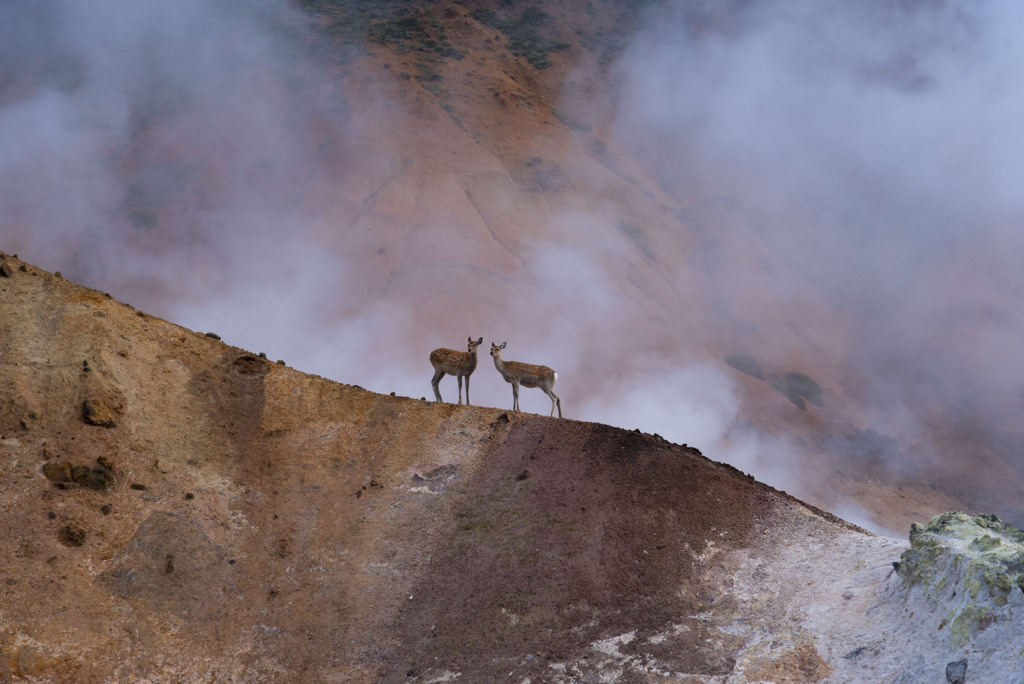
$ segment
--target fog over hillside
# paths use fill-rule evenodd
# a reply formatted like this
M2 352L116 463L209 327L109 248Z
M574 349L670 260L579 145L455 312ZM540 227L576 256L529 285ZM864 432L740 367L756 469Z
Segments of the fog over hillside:
M935 392L1014 410L1021 398L1021 376L1014 358L1020 331L1021 216L1024 202L1015 181L1022 171L1024 135L1015 124L1024 110L1024 88L1016 76L1023 50L1017 34L1024 17L1017 3L802 3L754 2L737 9L726 21L693 31L693 13L684 3L657 14L615 67L623 85L619 100L617 133L655 160L666 184L697 183L752 211L778 217L762 226L764 240L811 283L826 290L838 307L851 306L868 314L854 348L863 372L874 379L868 394L916 399ZM773 282L750 282L750 288L773 287ZM780 291L780 309L792 297Z
M691 213L664 209L672 201L708 208L750 232L750 270L736 260L727 283L705 278L695 264L710 268L735 258L715 225L660 238L688 261L671 264L625 221L616 198L582 191L574 210L538 192L535 213L518 220L531 231L520 243L448 216L440 194L437 215L406 226L432 199L448 188L465 203L461 177L498 175L498 164L431 136L455 128L438 107L392 96L404 81L396 70L360 70L362 46L346 35L329 42L309 37L318 19L291 2L265 0L242 7L224 0L122 3L16 0L0 7L0 248L194 330L216 330L227 342L287 360L291 366L380 392L430 396L427 354L433 346L463 347L467 335L484 337L473 403L512 406L509 388L499 381L486 354L487 345L509 340L505 358L546 363L560 370L559 390L568 416L657 432L753 470L762 481L788 488L798 466L785 436L736 431L746 420L736 375L721 361L763 336L791 364L783 371L817 371L829 402L836 392L860 408L849 422L898 438L904 454L934 465L936 434L974 441L1006 459L1024 430L1016 418L1024 385L1016 351L1021 347L1022 9L1015 3L661 2L644 3L634 31L609 52L602 89L566 97L566 114L600 122L608 150L629 150L633 166L655 177L649 211L673 213L686 228ZM388 194L388 184L429 157L420 184ZM746 321L743 306L770 306L778 331ZM524 393L524 409L547 414L550 402L535 389ZM831 307L834 317L808 312L811 296ZM895 476L916 477L905 462L882 466ZM564 67L571 83L585 78L585 66ZM441 383L446 399L455 399L454 378ZM787 324L801 341L783 349ZM544 165L559 161L559 149L544 155ZM664 302L637 292L666 292Z
M753 216L764 242L841 310L858 311L846 360L864 383L860 399L871 412L871 424L915 446L915 457L934 455L930 440L935 432L964 430L975 443L996 442L1007 457L1018 450L1022 376L1017 359L1021 336L1022 199L1014 179L1021 177L1023 134L1014 124L1024 109L1024 89L1016 75L1023 51L1017 34L1024 16L1017 3L756 3L746 3L725 18L698 14L686 4L660 7L614 68L621 82L616 133L656 163L665 186L700 185ZM789 316L792 291L776 291L780 319ZM753 278L746 285L753 290L779 287L779 282ZM977 467L970 449L961 454L967 468ZM941 405L944 419L928 414Z

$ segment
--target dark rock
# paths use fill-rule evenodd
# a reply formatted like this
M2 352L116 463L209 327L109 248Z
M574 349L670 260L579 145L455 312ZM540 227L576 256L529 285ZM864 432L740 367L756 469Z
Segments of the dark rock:
M964 659L957 661L948 663L946 667L946 680L947 684L965 684L968 661L965 657Z
M206 336L216 340L221 340L221 337L217 334L213 332L208 332L204 334Z
M13 276L14 272L13 268L5 261L0 264L0 276L9 278Z
M763 381L765 377L759 362L754 357L748 354L743 353L730 356L724 360L726 364L741 372Z
M84 544L86 537L86 531L81 525L73 521L62 526L58 531L58 539L61 544L70 547L79 547Z
M243 375L256 375L260 376L264 375L268 372L267 361L258 356L248 355L243 355L234 360L231 364L235 371Z
M294 551L294 542L289 537L281 537L275 542L274 555L280 558L286 558L292 555Z
M519 481L522 481L528 478L531 472L527 469L523 471L515 478Z
M806 375L796 372L791 372L786 375L778 389L800 408L805 409L804 399L819 407L823 407L823 390L821 386Z
M131 489L136 490L142 491L147 489L146 485L138 483L131 483L130 486Z
M115 427L114 414L111 408L101 400L91 399L93 400L87 400L83 403L82 412L83 421L88 424L108 428Z
M426 473L423 477L427 480L435 480L443 478L448 478L458 474L458 467L452 464L446 464L433 469Z
M94 491L105 491L116 485L117 479L112 467L105 457L101 457L97 459L98 466L91 467L80 465L73 465L69 462L45 463L42 467L42 473L50 480L59 486L75 484Z
M194 494L190 492L185 494L185 498L186 500L190 500L194 499Z
M108 503L103 505L100 510L104 515L108 515L111 513L112 509L112 505Z

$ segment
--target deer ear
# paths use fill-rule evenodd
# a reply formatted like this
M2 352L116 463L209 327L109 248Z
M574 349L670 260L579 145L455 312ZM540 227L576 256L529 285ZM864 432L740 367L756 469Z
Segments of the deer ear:
M483 339L481 336L477 342L477 344L482 344L483 340Z
M506 347L507 341L502 341L504 342L500 345L500 349L504 349Z

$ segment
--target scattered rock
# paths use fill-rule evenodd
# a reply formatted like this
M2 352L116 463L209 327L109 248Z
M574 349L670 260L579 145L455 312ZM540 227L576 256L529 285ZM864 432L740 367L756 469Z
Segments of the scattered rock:
M965 684L968 661L965 657L964 659L957 661L948 663L946 667L946 680L947 684Z
M194 499L194 494L190 492L185 494L185 498L186 500L190 500Z
M105 504L100 508L101 512L105 515L109 515L111 513L112 509L112 505L108 503L109 504Z
M424 473L416 472L412 474L411 478L417 487L424 487L435 493L439 493L443 491L452 483L461 479L461 474L458 467L453 464L445 464L435 467Z
M531 472L527 469L523 470L520 474L516 476L517 481L522 481L528 478Z
M61 544L70 547L79 547L84 544L86 537L86 531L81 525L74 521L71 521L62 526L58 531L58 539Z
M42 467L42 474L57 485L65 486L75 484L94 491L104 491L110 489L116 485L117 479L112 466L106 458L100 456L97 460L98 465L93 467L78 465L73 465L69 462L45 463Z
M14 271L12 267L5 261L0 263L0 276L8 278L13 277Z
M84 422L91 425L109 428L115 427L114 414L112 410L103 400L94 399L84 401L82 409L82 418Z
M221 337L217 334L213 332L207 332L206 331L205 336L216 340L221 340Z
M142 491L147 489L146 485L139 483L132 483L129 485L131 489L136 490Z
M276 540L274 551L274 555L280 558L285 558L291 556L294 551L294 543L289 537L282 537Z

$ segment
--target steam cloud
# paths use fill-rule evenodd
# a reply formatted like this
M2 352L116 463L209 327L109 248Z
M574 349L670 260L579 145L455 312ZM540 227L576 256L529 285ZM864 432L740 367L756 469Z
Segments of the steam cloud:
M772 217L757 227L769 248L840 308L855 312L851 353L874 425L897 436L926 463L937 447L927 442L942 432L969 431L979 452L990 446L1012 460L1024 379L1018 357L1021 331L1022 201L1018 180L1024 170L1024 131L1014 123L1024 114L1024 85L1017 76L1022 53L1019 36L1024 10L1016 3L766 2L744 3L718 17L701 11L699 3L672 3L654 10L655 15L615 68L623 85L616 135L656 163L667 187L698 183L744 209L762 211ZM935 467L977 479L978 456L961 454ZM791 305L791 292L779 291L780 311Z
M410 396L429 396L426 356L431 346L463 347L465 335L485 335L473 403L511 406L511 391L493 376L485 346L510 339L506 357L558 368L566 415L655 432L729 459L779 487L793 483L785 446L744 440L732 430L741 417L734 380L717 359L691 357L645 342L621 320L638 320L628 294L607 284L622 243L594 238L615 233L618 216L551 216L544 245L520 247L521 274L542 297L522 301L503 293L499 317L489 296L466 287L456 328L417 330L423 319L406 300L366 289L362 258L348 253L359 208L328 196L367 166L389 167L395 160L373 157L363 127L368 119L409 115L385 102L348 103L337 92L341 58L311 59L302 35L309 19L282 0L240 6L212 0L97 2L11 0L0 6L0 73L18 76L0 83L0 247L163 317L328 377ZM1024 8L1014 2L857 3L809 0L714 4L680 1L647 5L648 18L610 69L620 85L611 140L653 165L666 192L696 188L745 214L771 252L854 321L842 363L860 373L871 425L934 459L935 405L1002 440L1016 429L1024 379L1020 364L1022 237L1024 150L1024 83L1018 78ZM799 301L790 284L755 282L734 284L735 292L771 289L783 320ZM535 390L523 394L524 409L547 414L548 399ZM712 297L681 276L675 285L685 297ZM439 292L441 308L454 309L454 294ZM446 398L454 398L454 379L441 383ZM389 361L366 363L376 353Z

